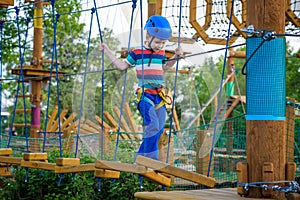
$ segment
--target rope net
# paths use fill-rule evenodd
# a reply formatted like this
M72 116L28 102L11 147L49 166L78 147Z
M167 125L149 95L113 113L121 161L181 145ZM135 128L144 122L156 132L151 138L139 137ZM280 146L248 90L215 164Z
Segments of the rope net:
M123 87L122 72L112 70L104 73L110 74L111 82L103 86L100 83L100 54L96 44L89 55L86 89L84 99L79 96L84 74L83 68L75 68L84 65L85 55L59 50L60 69L65 69L71 64L75 65L73 69L75 73L67 73L60 78L61 90L61 113L56 113L57 95L52 93L49 117L48 125L42 125L41 130L46 126L47 130L46 139L43 138L44 132L40 132L40 138L29 138L29 149L37 146L40 150L45 143L45 152L57 150L60 143L58 134L62 134L63 151L75 153L77 134L80 133L78 149L79 153L78 157L89 156L98 159L103 149L105 160L114 160L114 154L116 143L117 127ZM173 123L169 163L177 167L202 174L207 174L209 159L209 154L212 144L213 128L215 124L214 117L218 114L216 105L209 106L204 112L198 113L218 88L221 79L219 70L207 60L209 55L188 58L181 69L186 72L178 75L179 82L175 102L175 109L178 121L173 116ZM224 45L225 40L228 30L228 4L224 1L193 1L184 1L181 31L182 37L194 44L184 44L191 55L201 52L207 43ZM212 163L211 174L217 181L217 187L236 186L237 180L236 163L246 160L246 122L242 106L238 104L229 119L223 119L225 110L220 114L221 118L217 123L217 138L214 145L214 153ZM136 81L134 71L130 69L127 76L127 85L125 95L126 104L121 125L120 139L117 160L126 163L133 163L135 154L141 142L142 136L142 121L135 107L135 95ZM131 8L131 1L109 0L111 1L98 1L104 14L100 20L104 27L115 31L109 36L118 38L112 42L116 50L126 47L127 38L123 40L121 36L128 36L128 27L123 20L128 21L127 13L122 11ZM288 151L287 160L300 164L300 151L298 146L300 142L300 106L293 100L294 104L287 105L287 145ZM234 7L235 25L231 26L230 35L231 43L243 40L242 34L239 28L245 24L245 8L242 1L235 1ZM173 0L164 0L160 12L170 21L175 37L178 26L179 1ZM12 137L10 145L15 156L19 155L26 151L26 140L23 127L16 127L18 135ZM160 161L166 161L168 141L168 136L170 128L167 121L165 131L160 142ZM61 11L60 15L67 15L82 13L82 21L90 19L90 10L94 5L89 1L83 4L82 8L72 13ZM190 182L176 177L174 181L174 189L194 189L202 187ZM0 148L7 148L8 136L5 132L9 119L2 122ZM299 25L293 20L287 22L286 34L299 34ZM296 16L300 16L300 0L290 0L290 9ZM196 31L190 21L191 4L195 6L194 22L198 23L202 28L200 33ZM14 17L13 10L9 9L5 13L8 28L14 25ZM105 88L105 107L103 111L100 105L104 102L99 98L101 86ZM170 72L166 76L166 84L171 87L174 80L174 73ZM139 45L139 30L134 33L132 46ZM134 28L140 29L139 13L136 13ZM15 81L8 70L7 78L2 81L8 83ZM1 104L2 108L7 108L14 99L8 99ZM83 115L79 116L79 104L84 100ZM101 113L104 113L104 133L101 132ZM227 98L222 94L221 105L228 106ZM176 45L176 41L171 41L166 47L172 50ZM63 87L64 83L68 83L73 80L73 88ZM65 40L72 41L77 37L71 34ZM4 67L18 68L18 64L14 63ZM4 37L10 38L8 29L5 29ZM47 45L51 46L50 39L45 36L43 40L48 41ZM58 48L62 47L65 41L58 41ZM24 122L21 118L17 118L15 124ZM61 123L62 133L58 132L58 123ZM26 88L26 95L31 91L27 83ZM57 114L61 115L61 122L57 121ZM87 38L77 38L78 40L86 42ZM30 60L30 54L26 54L25 60ZM32 41L34 36L30 35L27 41ZM80 130L77 130L77 123L81 123ZM45 12L45 17L50 17L49 12ZM48 70L49 66L44 64L43 68ZM51 59L50 53L44 57ZM83 44L77 48L86 48ZM29 115L26 123L30 124ZM23 108L19 102L18 109ZM2 51L5 58L5 47ZM106 19L113 16L111 21ZM15 97L15 93L8 96ZM299 169L295 173L299 175ZM7 50L12 49L6 46ZM102 141L104 135L104 144Z

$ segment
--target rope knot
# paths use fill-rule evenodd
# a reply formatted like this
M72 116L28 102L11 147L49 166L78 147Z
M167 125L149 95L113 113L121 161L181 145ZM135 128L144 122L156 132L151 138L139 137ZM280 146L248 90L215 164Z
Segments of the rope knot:
M60 17L60 14L56 14L56 22L58 22Z
M19 13L20 9L16 6L14 7L16 11L16 14L19 15Z
M137 0L132 0L133 4L132 3L132 8L135 9L136 7Z
M51 5L54 6L55 2L55 0L51 0Z
M1 31L4 26L5 22L5 21L6 20L2 19L0 21L0 25Z
M96 9L93 7L91 10L93 15L95 13Z

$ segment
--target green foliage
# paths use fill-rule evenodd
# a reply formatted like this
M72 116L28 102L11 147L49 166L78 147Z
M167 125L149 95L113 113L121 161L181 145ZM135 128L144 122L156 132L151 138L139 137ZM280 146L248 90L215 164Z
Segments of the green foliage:
M294 98L299 101L300 99L300 81L299 83L300 77L300 59L296 57L296 54L300 54L300 48L297 53L292 54L291 57L289 57L287 61L286 72L286 95L291 98Z
M148 191L162 190L161 186L144 178L143 181L143 188L140 187L140 180L138 175L129 173L121 173L120 178L115 180L107 179L100 180L100 189L98 192L98 182L95 178L93 172L88 172L77 174L56 174L52 171L47 171L35 169L28 169L28 174L25 168L19 167L13 167L13 178L7 178L1 177L0 182L2 183L0 191L0 199L10 200L25 199L49 200L64 199L76 200L79 199L85 200L100 199L134 199L134 194L135 192L147 190ZM49 155L49 162L53 162L58 157L59 153L58 151L52 151ZM81 157L81 163L94 163L96 159L89 157ZM74 155L64 153L64 157L71 157ZM27 173L28 179L25 179Z

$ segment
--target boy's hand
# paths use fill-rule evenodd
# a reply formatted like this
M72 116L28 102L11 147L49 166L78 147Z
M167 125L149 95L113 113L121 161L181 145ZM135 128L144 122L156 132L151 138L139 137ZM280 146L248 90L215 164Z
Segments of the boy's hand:
M105 43L101 43L99 46L100 51L104 50L105 52L108 48L108 47Z
M183 51L181 47L182 46L180 46L176 48L175 51L175 55L181 57L183 55Z

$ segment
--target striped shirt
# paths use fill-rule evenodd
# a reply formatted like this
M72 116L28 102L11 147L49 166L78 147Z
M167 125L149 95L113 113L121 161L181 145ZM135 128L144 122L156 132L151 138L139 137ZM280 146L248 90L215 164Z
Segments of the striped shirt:
M126 59L126 62L131 65L135 65L138 82L138 86L141 88L144 84L144 89L155 89L155 85L163 85L164 83L164 71L162 67L166 60L166 58L165 51L163 50L156 51L154 52L147 48L143 47L143 50L139 48L140 49L135 49L131 51L128 55Z

